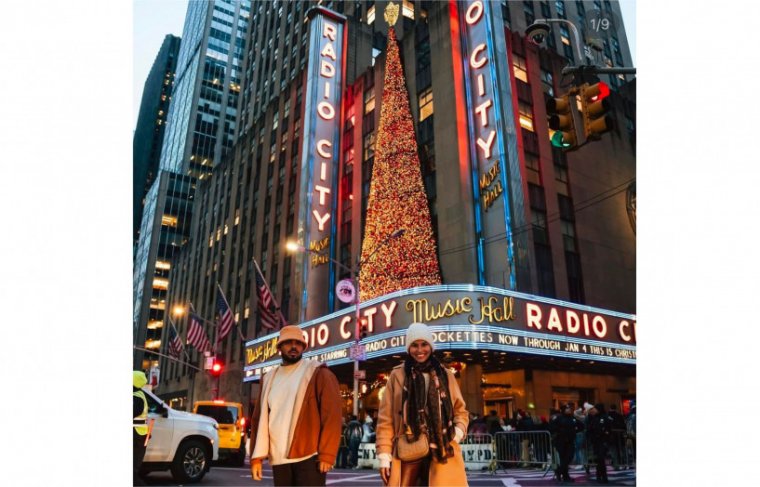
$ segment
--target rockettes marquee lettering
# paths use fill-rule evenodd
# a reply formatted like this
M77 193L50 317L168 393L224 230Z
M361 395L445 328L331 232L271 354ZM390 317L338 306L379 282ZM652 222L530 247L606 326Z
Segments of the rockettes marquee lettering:
M404 352L404 333L410 323L422 321L432 326L438 349L487 349L586 359L602 360L633 364L636 357L636 316L578 305L495 288L467 285L444 285L418 288L411 292L402 290L361 304L360 318L367 323L368 337L362 340L369 358ZM350 362L348 351L352 341L355 309L351 307L323 318L304 323L302 329L309 348L304 356L313 356L332 365ZM268 367L280 361L276 349L277 334L273 334L246 343L246 380L255 380Z

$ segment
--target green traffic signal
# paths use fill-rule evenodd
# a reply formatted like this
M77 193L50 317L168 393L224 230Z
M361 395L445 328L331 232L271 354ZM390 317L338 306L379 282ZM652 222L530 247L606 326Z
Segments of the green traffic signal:
M569 93L557 98L548 98L546 105L549 128L555 131L550 138L552 146L564 149L569 149L577 146L577 138L573 112L571 106L570 95Z
M551 137L551 142L552 146L560 148L567 148L572 145L564 141L564 135L562 131L557 130Z

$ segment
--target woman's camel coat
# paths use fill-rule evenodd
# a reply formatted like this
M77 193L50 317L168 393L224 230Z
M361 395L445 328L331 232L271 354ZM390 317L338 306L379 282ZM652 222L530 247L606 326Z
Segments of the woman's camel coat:
M391 454L393 458L389 486L400 486L400 460L396 457L395 444L395 439L402 434L402 394L405 375L402 364L393 369L390 374L378 413L378 423L376 431L376 450L378 454L385 453ZM447 459L447 463L443 464L434 459L431 460L429 479L430 487L447 486L468 486L461 447L453 440L454 456ZM466 434L469 418L459 386L453 374L447 370L450 395L453 407L454 419L454 425Z

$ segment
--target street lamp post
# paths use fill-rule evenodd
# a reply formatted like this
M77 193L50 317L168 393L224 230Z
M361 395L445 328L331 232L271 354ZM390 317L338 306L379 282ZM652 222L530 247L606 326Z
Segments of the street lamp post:
M328 259L342 269L348 272L355 288L354 302L355 310L355 322L354 345L357 352L360 339L360 304L359 273L362 265L370 259L374 254L391 240L402 236L406 230L402 228L395 231L390 234L376 246L374 250L363 260L357 259L356 266L350 267L334 259L328 257ZM358 381L359 361L357 353L353 360L353 414L358 417ZM293 252L308 252L320 255L317 251L310 249L291 241L286 243L286 250Z
M546 36L550 34L550 30L549 23L561 23L567 25L572 32L575 40L575 54L578 59L578 65L571 65L565 66L562 70L562 75L571 74L578 75L578 79L582 79L584 75L609 74L636 74L636 68L630 67L614 67L610 68L591 65L586 65L583 61L585 58L584 52L585 44L583 44L577 28L574 23L566 19L556 18L542 18L536 20L526 28L526 34L535 44L541 44Z

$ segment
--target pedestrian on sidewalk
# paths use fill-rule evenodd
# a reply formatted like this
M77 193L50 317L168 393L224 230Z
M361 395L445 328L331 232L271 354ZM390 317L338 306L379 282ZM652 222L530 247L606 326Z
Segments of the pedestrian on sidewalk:
M350 456L349 457L349 468L358 468L358 452L363 435L363 427L356 415L352 415L346 429L346 434L345 438L347 443Z
M277 347L283 362L262 376L259 399L251 420L251 434L249 442L252 478L258 481L262 479L262 460L267 457L272 467L275 486L325 486L326 474L335 464L341 434L341 402L338 382L334 374L323 364L316 360L301 358L307 344L300 327L292 325L281 328Z
M611 421L602 403L598 403L591 408L588 413L589 418L588 433L590 441L592 445L596 464L596 480L600 483L608 483L606 464L606 457L609 450L609 444L611 433Z
M140 371L133 371L133 485L138 486L142 486L146 485L139 474L147 446L146 440L148 432L147 422L148 410L147 398L141 388L146 385L148 381L144 372Z
M575 443L575 455L574 464L586 467L587 461L587 443L586 432L587 420L586 411L583 405L580 405L574 412L574 417L584 428L576 434Z
M624 462L626 443L626 424L623 415L617 411L617 406L613 403L608 414L611 421L611 428L610 451L614 470L618 471Z
M345 416L341 416L341 439L337 457L336 468L348 468L348 460L349 453L347 443L345 436L347 425Z
M435 346L432 331L423 323L412 323L407 330L406 337L407 355L403 364L395 367L389 376L378 414L377 439L376 443L382 481L388 486L468 486L463 456L459 444L467 430L469 418L461 392L453 373L446 369L433 354ZM427 439L430 448L425 456L415 461L403 461L399 458L398 441L416 442L423 434Z
M501 423L501 419L498 415L496 410L491 410L488 417L486 419L488 434L493 436L497 433L502 431Z
M363 427L363 435L361 439L361 443L374 443L376 434L373 425L373 420L371 416L367 415L364 422Z
M556 450L559 457L559 466L555 473L555 478L564 482L574 482L569 473L569 465L574 455L576 433L584 428L573 416L573 410L571 404L565 404L562 409L562 413L553 417L549 426L552 437L552 442Z

